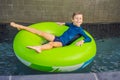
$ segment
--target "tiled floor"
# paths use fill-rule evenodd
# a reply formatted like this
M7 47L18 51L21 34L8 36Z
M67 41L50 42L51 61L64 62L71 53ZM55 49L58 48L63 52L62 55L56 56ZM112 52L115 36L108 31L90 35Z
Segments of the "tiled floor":
M29 75L15 76L0 76L0 80L119 80L120 78L120 72L105 72L101 73L80 73L70 74L72 73L68 74L54 74L40 75Z

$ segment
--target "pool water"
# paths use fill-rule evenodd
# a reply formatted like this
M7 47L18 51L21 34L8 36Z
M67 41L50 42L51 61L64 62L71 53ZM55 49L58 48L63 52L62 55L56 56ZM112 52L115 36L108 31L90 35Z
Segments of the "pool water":
M120 37L113 37L115 38L110 38L100 39L96 40L97 48L97 53L93 62L88 66L84 69L83 70L74 72L75 73L80 73L85 72L83 73L96 72L103 72L116 71L120 71L120 47L119 43L120 41ZM15 55L12 47L13 44L12 41L6 40L0 43L0 75L25 75L46 74L53 74L51 73L43 72L34 70L26 66L19 61Z

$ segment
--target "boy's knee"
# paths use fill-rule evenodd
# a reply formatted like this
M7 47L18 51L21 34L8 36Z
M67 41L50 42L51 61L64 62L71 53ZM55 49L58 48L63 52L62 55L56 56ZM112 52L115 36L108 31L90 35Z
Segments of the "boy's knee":
M49 42L49 45L53 46L54 44L54 42Z
M58 42L49 42L49 45L53 47L58 47L62 46L62 43Z

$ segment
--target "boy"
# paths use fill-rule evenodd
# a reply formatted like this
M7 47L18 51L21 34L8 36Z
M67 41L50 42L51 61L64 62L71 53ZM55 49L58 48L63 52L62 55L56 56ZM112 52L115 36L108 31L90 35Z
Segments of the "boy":
M80 46L86 42L90 42L91 40L92 39L88 36L86 34L82 28L81 29L81 25L83 22L83 15L81 13L78 12L74 13L73 12L72 19L72 23L65 23L57 22L57 24L61 25L65 25L69 27L62 35L58 37L52 34L40 31L33 28L26 27L22 25L17 24L13 22L10 23L10 25L20 30L21 29L23 29L38 35L43 37L49 41L51 41L46 44L38 46L28 46L26 47L34 50L38 52L39 53L43 50L51 49L55 47L60 47L64 46L68 43L78 34L82 35L84 38L84 40L78 41L76 44L76 46Z

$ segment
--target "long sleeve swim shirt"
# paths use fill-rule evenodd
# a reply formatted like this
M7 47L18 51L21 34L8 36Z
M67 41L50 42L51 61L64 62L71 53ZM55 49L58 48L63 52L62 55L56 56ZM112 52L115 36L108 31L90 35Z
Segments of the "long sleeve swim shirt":
M69 27L60 37L59 35L59 38L63 44L64 45L65 45L71 41L75 36L79 34L80 35L84 37L84 42L90 42L91 40L91 39L84 31L81 26L79 27L78 27L72 23L65 23L65 25Z

